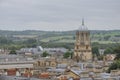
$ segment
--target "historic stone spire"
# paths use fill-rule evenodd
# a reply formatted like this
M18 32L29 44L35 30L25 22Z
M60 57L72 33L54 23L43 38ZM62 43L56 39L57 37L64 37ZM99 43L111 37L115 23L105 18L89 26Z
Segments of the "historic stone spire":
M82 26L84 26L84 17L82 20Z
M82 19L82 24L79 28L76 33L76 40L75 45L73 58L78 62L81 61L85 61L92 60L92 54L90 42L90 33L87 28L84 24L84 19Z
M81 31L87 31L88 30L84 23L84 19L82 19L82 23L78 30Z

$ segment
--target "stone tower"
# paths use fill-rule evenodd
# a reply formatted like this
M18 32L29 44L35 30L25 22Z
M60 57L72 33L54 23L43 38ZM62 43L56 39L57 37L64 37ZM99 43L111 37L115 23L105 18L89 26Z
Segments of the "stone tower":
M82 24L78 30L76 32L76 39L75 43L74 52L73 59L77 61L77 62L82 61L88 61L92 60L92 53L91 48L90 37L90 33L86 26L84 24L84 20L82 20Z

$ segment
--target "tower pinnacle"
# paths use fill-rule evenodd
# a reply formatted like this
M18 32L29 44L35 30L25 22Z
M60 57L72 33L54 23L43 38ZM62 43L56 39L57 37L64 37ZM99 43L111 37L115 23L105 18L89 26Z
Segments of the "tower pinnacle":
M84 26L84 17L82 20L82 26Z
M78 30L81 31L87 31L88 30L86 26L84 24L84 18L83 17L81 23L82 23Z

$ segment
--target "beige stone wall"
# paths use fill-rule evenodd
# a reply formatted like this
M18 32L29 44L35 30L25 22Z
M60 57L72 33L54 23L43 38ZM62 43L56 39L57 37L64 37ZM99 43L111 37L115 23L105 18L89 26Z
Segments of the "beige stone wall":
M56 67L57 66L57 62L53 60L54 61L50 60L52 61L40 60L34 63L34 67L49 67L47 66L52 67Z
M76 39L74 51L74 55L73 58L79 60L77 59L81 60L85 60L84 61L88 60L92 60L92 53L91 48L90 44L91 46L90 39L90 32L88 31L77 31L76 34Z
M70 77L75 78L81 78L79 76L74 73L70 71L70 72L65 73Z
M89 72L82 72L80 75L80 77L83 77L81 78L85 77L89 77L89 73L88 75Z
M79 57L79 60L87 61L87 60L92 60L92 53L91 52L84 52L84 53L81 53L81 52L78 53L78 52L74 52L74 57L77 56ZM81 57L81 55L83 56ZM81 58L82 58L82 59Z

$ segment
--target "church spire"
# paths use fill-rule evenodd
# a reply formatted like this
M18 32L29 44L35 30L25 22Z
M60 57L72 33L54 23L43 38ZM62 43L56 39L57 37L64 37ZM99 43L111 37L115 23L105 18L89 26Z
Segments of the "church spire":
M84 23L84 18L82 18L81 25L79 28L79 31L87 31L88 30Z
M84 17L82 20L82 26L84 26Z

